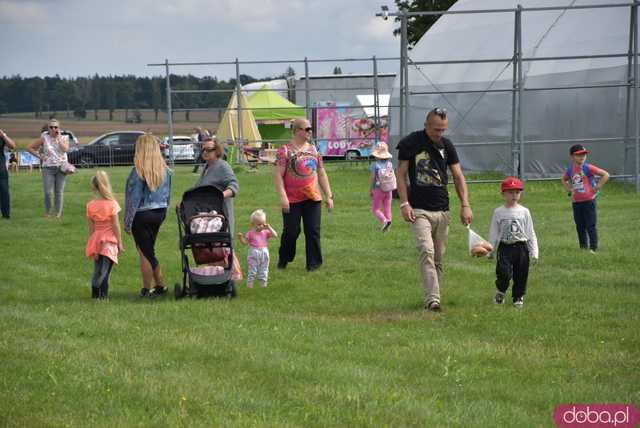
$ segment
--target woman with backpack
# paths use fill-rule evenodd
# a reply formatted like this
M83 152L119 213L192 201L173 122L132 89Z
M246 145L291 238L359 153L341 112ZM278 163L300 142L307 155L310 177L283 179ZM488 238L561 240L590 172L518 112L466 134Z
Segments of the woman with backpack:
M382 226L381 229L384 234L388 231L392 222L392 212L391 207L392 197L392 193L396 188L396 178L391 160L392 156L389 151L386 143L380 142L377 147L372 153L376 161L370 165L371 175L369 181L369 193L372 200L372 210L373 214L380 222Z

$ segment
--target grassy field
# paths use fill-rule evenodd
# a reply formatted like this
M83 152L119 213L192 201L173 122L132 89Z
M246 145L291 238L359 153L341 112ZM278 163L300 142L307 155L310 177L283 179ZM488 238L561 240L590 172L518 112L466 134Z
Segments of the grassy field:
M79 140L81 144L86 144L94 138L107 132L130 130L150 131L157 135L163 136L169 133L165 114L160 112L156 123L153 110L141 110L143 122L138 124L125 122L125 110L115 110L113 121L108 121L108 110L98 110L98 121L94 120L93 111L88 111L87 119L80 119L74 118L66 112L59 112L55 115L61 122L63 129L71 130ZM16 143L20 149L24 149L40 135L41 128L47 121L50 113L43 113L42 118L34 118L33 113L15 113L0 116L0 126ZM217 130L220 114L216 111L197 111L191 113L189 122L185 121L184 113L174 113L174 135L190 135L193 131L194 127L199 126L209 129L213 132Z
M310 274L304 270L304 243L299 239L298 258L284 271L275 269L278 243L271 243L272 267L268 289L248 289L241 282L237 300L141 300L136 296L141 282L132 238L126 237L126 250L112 276L110 302L98 304L89 298L92 263L83 257L87 231L84 213L92 170L83 170L68 179L62 223L44 220L40 175L26 173L11 177L12 220L0 222L0 356L0 426L168 426L324 426L552 427L554 407L562 403L640 403L640 311L640 284L637 249L639 240L640 198L615 183L608 185L599 200L600 251L596 257L578 249L569 202L558 183L529 183L522 202L532 211L541 250L541 262L532 269L524 311L493 305L494 263L468 257L466 231L456 219L452 224L446 261L442 314L424 312L413 238L394 205L395 222L389 233L383 236L369 211L366 165L334 164L327 167L334 191L336 210L323 214L323 268ZM237 229L244 232L251 211L262 206L278 232L282 224L268 168L251 173L238 168L241 191L236 200ZM159 233L158 257L171 283L181 279L175 212L171 212ZM495 183L470 186L475 230L486 236L491 213L501 200ZM177 168L172 203L197 180L188 167ZM128 168L109 169L120 202ZM240 259L246 268L246 247L239 247ZM453 200L452 211L458 213L459 203Z

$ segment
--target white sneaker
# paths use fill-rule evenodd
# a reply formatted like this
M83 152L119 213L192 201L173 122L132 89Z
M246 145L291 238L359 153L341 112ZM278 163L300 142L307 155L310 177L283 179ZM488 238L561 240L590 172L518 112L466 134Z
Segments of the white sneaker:
M514 303L515 308L518 309L523 309L524 303L524 299L523 297L519 297Z

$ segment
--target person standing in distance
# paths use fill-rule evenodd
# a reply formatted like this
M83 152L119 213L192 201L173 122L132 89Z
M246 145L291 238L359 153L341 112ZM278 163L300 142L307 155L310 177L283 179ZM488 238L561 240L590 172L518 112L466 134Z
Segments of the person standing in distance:
M451 216L449 210L448 179L447 166L451 172L458 197L461 203L460 218L464 225L470 224L473 216L469 202L466 181L454 145L444 135L448 128L447 110L443 108L434 108L427 114L424 129L413 132L402 139L397 146L399 163L397 179L401 213L405 221L411 224L415 236L424 293L425 309L435 312L441 311L441 299L440 290L443 283L443 258L445 253ZM410 185L408 189L406 179L408 175Z
M2 218L10 219L10 203L9 180L8 172L6 167L5 150L5 146L12 150L15 150L16 146L15 142L0 128L0 207L2 215Z

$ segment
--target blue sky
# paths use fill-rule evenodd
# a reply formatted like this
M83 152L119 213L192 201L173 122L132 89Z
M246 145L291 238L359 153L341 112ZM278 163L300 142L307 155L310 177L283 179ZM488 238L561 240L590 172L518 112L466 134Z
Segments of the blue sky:
M0 42L3 59L0 63L0 76L21 75L25 77L57 74L63 77L87 76L97 73L101 75L161 75L165 70L146 66L168 59L172 62L200 62L244 60L272 60L346 58L399 56L399 39L391 34L395 23L374 17L383 3L395 10L394 1L356 0L183 0L178 1L146 0L0 0ZM213 75L225 79L236 74L233 66L203 67L181 67L173 70L178 74ZM310 74L328 74L338 64L344 72L370 72L370 66L334 62L325 64L311 64ZM289 64L247 66L241 72L257 77L283 73ZM380 64L380 72L395 72L395 63ZM291 64L299 75L304 73L304 66Z

